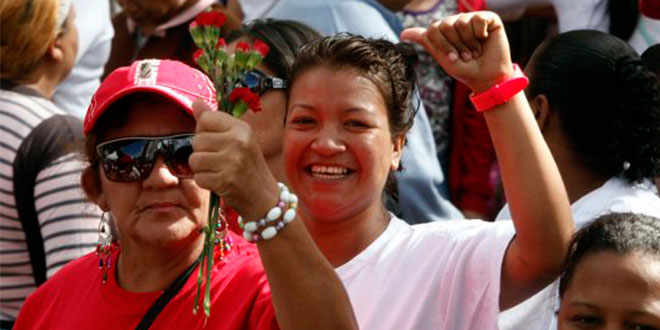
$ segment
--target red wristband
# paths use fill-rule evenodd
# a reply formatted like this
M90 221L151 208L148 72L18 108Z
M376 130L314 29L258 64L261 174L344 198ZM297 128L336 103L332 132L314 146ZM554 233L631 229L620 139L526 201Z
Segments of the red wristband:
M506 103L510 99L524 89L529 83L528 79L517 64L513 64L514 71L512 76L507 80L500 83L496 84L489 89L478 94L471 93L470 98L477 111L482 112L491 109L496 106Z

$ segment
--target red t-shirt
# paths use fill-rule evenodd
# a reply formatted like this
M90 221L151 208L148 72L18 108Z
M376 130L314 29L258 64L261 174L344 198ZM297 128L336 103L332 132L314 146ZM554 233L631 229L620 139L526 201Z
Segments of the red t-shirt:
M73 261L57 273L28 298L19 313L14 329L20 330L25 329L134 329L149 308L162 292L137 293L126 291L117 285L114 268L109 271L107 283L102 284L102 275L96 255L92 253ZM151 329L278 329L266 276L255 246L230 232L234 244L230 252L219 262L214 264L211 291L211 314L204 328L204 314L201 308L195 316L192 312L198 269L194 271L180 291L165 307L152 324ZM113 258L115 264L117 259L115 254Z

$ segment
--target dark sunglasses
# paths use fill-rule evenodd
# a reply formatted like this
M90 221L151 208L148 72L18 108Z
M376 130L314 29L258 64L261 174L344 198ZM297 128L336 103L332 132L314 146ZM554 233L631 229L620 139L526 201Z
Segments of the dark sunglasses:
M254 69L254 70L246 72L238 84L242 87L248 87L252 92L256 93L260 96L267 92L268 90L273 89L287 89L287 81L283 79L276 77L269 76L262 72L258 70Z
M179 134L165 137L128 137L111 140L98 144L96 149L106 176L109 180L119 182L133 182L145 179L150 175L159 154L163 156L165 164L174 175L181 178L188 178L193 176L188 160L193 151L192 144L193 134Z

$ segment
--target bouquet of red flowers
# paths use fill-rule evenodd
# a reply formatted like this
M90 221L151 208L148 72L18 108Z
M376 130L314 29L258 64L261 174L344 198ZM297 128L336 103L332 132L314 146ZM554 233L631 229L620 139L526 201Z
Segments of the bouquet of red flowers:
M199 66L211 79L215 86L219 109L231 114L235 117L241 117L249 108L256 112L261 110L261 104L259 96L246 87L240 84L246 73L254 69L263 59L267 54L270 48L263 42L257 39L252 46L246 42L238 42L234 54L228 54L226 42L221 36L226 17L222 12L210 10L200 13L189 26L189 30L194 42L199 49L193 55L195 61ZM220 223L220 202L218 196L212 192L209 213L209 222L205 230L205 244L200 260L200 270L197 283L197 290L193 310L195 314L198 309L201 290L205 279L206 283L203 305L206 316L210 316L210 276L214 260L214 246L219 243L222 254L229 248L229 244L223 238L217 237L216 230L221 229L226 229L226 223ZM206 269L206 277L202 276Z

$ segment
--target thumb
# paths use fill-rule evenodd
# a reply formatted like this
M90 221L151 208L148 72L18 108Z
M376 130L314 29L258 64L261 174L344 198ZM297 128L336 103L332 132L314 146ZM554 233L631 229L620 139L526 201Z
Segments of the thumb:
M213 111L213 109L205 102L202 99L198 98L193 102L192 106L193 114L196 121L199 121L199 119L203 113L209 111Z
M409 28L405 29L401 32L400 37L401 41L404 41L417 43L423 46L425 46L425 36L426 28L419 27L415 27L413 28Z

